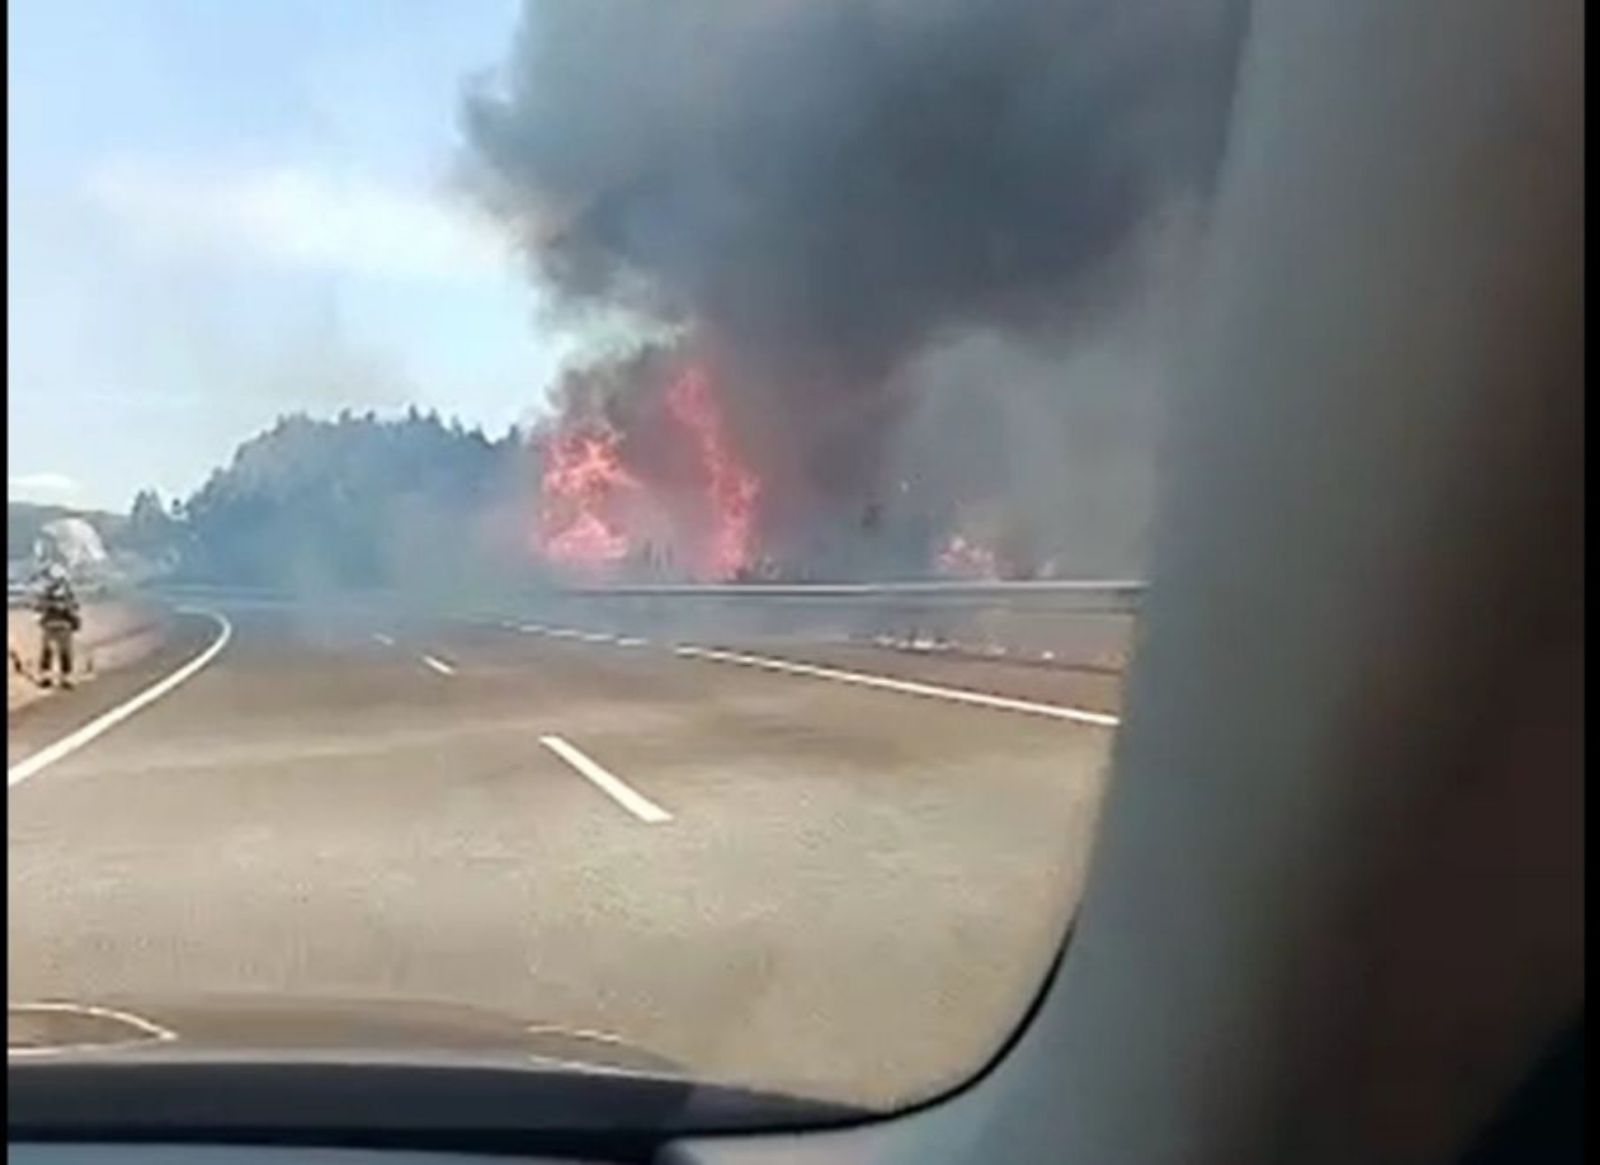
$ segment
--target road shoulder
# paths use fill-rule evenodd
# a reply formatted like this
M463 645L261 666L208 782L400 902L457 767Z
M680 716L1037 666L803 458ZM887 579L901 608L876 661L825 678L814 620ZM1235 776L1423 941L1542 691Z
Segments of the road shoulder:
M160 612L156 615L158 631L102 644L102 650L121 656L97 667L95 680L68 691L55 691L49 698L7 708L7 767L121 704L201 651L216 635L215 623L203 616Z

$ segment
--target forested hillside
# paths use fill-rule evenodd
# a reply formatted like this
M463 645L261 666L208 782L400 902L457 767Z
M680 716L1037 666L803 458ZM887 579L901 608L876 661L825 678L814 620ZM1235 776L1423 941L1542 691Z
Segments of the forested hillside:
M178 551L178 574L187 579L246 585L313 587L447 587L478 579L510 577L526 565L520 530L526 520L524 500L525 447L514 431L497 440L414 411L398 420L344 414L332 421L292 415L239 447L230 461L178 507L169 535Z

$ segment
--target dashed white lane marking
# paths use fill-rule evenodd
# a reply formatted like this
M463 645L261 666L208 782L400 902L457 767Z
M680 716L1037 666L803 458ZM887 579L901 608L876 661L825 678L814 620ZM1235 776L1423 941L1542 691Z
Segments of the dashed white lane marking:
M456 669L450 664L431 655L423 654L420 658L423 663L431 669L442 675L454 675Z
M533 624L522 624L518 629L525 633L536 634L545 634L547 629L541 625Z
M544 631L548 636L559 638L573 638L577 637L579 633L575 630L563 628L551 628Z
M575 770L604 792L630 813L647 824L656 824L671 821L671 814L642 795L560 736L542 734L539 738L541 744L565 761Z
M1037 702L859 672L850 671L772 658L691 646L680 646L674 649L679 656L730 663L779 672L860 685L913 695L936 698L978 706L1042 716L1103 727L1116 727L1121 719L1114 715L1081 708Z
M24 758L8 769L8 788L14 788L51 765L80 749L150 704L166 695L196 674L213 661L231 639L233 628L227 618L219 613L207 610L182 609L182 613L203 615L215 621L220 629L217 638L199 654L162 679L64 737Z
M599 643L613 643L615 638L612 634L578 631L575 636L584 642Z
M391 637L385 634L379 633L374 633L372 637L378 644L388 647L394 647L396 641Z
M617 646L626 647L636 647L645 646L648 641L642 638L632 637L619 638L615 641Z

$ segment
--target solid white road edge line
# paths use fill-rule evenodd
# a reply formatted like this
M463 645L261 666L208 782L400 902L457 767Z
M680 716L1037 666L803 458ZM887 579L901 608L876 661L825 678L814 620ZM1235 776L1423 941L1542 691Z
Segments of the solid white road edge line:
M93 1018L108 1019L133 1028L149 1039L159 1042L169 1042L177 1039L177 1032L132 1013L102 1006L64 1002L11 1003L7 1009L13 1013L35 1012L84 1015ZM104 1044L75 1044L40 1047L8 1048L8 1060L69 1054L108 1047ZM133 1041L116 1041L120 1043Z
M456 669L451 665L431 655L423 654L420 658L423 663L431 669L442 675L454 675Z
M211 663L231 639L233 627L226 617L214 611L183 608L180 613L203 615L214 620L220 628L218 637L198 655L168 675L127 700L53 743L38 750L8 768L8 788L14 788L46 768L78 750L145 707L169 693Z
M866 686L908 694L942 699L995 709L1019 712L1103 727L1116 727L1121 721L1117 716L1092 710L1025 700L866 673L854 672L785 660L690 646L680 646L674 650L678 656L731 663L774 671Z
M671 814L636 791L560 736L542 734L539 738L542 745L565 761L574 769L640 820L651 825L672 820Z

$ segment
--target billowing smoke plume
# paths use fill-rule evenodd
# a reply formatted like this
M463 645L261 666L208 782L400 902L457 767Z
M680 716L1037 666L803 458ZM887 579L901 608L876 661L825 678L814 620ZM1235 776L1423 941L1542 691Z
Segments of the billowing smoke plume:
M873 515L909 483L893 478L894 438L914 410L927 355L983 332L1055 351L1119 308L1142 268L1131 257L1154 223L1206 190L1218 159L1238 34L1237 4L1216 0L528 0L505 75L467 100L466 124L483 193L524 245L539 278L573 304L618 304L685 327L695 359L711 369L733 441L762 477L761 520L772 539L793 538L826 516ZM969 369L964 392L986 394L982 369Z

